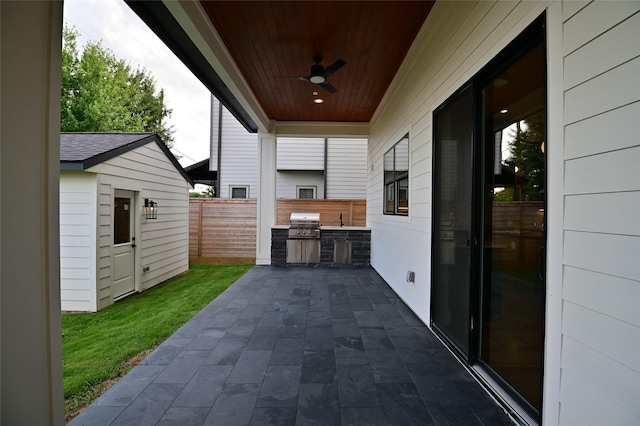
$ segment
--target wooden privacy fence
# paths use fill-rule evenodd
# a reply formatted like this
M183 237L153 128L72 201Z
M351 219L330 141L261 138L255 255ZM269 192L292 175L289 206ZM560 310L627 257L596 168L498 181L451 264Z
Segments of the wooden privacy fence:
M256 251L256 237L257 203L255 199L209 199L191 198L189 202L189 257L191 263L255 263ZM340 226L340 213L342 213L344 226L366 226L366 200L320 200L277 200L277 214L276 225L289 225L290 212L313 212L320 213L320 223L325 226Z
M255 263L256 251L256 226L257 204L256 200L240 199L189 199L189 254L190 262L195 263Z
M291 212L320 213L320 223L324 226L340 226L340 214L342 213L343 226L358 226L362 227L366 226L366 200L334 200L312 199L307 200L293 199L282 199L277 201L277 218L276 223L279 225L288 225Z

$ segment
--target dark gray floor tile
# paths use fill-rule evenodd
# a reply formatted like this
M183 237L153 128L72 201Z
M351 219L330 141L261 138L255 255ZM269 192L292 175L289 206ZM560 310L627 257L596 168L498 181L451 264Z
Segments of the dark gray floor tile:
M336 369L335 356L333 351L304 351L303 358L301 383L333 383L336 375Z
M284 312L276 311L269 312L264 312L257 324L256 329L263 330L267 328L276 329L282 325L284 320L285 314Z
M226 384L216 401L203 425L245 425L249 423L258 395L261 386L257 384Z
M201 366L196 372L193 377L180 393L172 405L179 407L211 407L215 401L232 369L232 366Z
M250 337L254 330L256 326L258 319L256 318L237 318L234 322L228 329L224 337Z
M361 337L358 325L353 317L348 318L333 318L332 323L333 334L335 338L340 337Z
M368 328L361 328L360 330L362 337L362 339L365 350L390 350L394 349L392 342L387 335L384 329Z
M126 406L115 407L113 406L100 406L92 405L84 410L81 414L68 423L69 426L84 426L107 425L111 424L124 410Z
M363 298L354 298L350 297L349 300L351 307L353 311L369 311L373 312L373 308L370 302L363 293Z
M296 425L341 425L341 417L339 408L337 386L333 383L315 383L313 384L301 384L300 387Z
M343 407L371 407L382 406L377 394L377 390L370 366L366 364L360 365L337 365L337 378L340 406Z
M357 356L364 354L365 350L361 336L355 337L334 337L334 350L336 358L347 358Z
M264 378L269 360L273 352L269 350L245 350L240 355L240 356L227 380L227 383L262 383Z
M155 425L160 419L170 406L182 389L184 385L163 383L161 384L151 383L115 420L112 425L130 425L134 426L151 425Z
M212 350L217 344L220 340L225 334L227 330L226 328L212 328L208 327L210 328L205 328L197 334L189 344L185 346L185 350Z
M288 311L283 320L283 325L279 328L278 333L278 337L304 337L306 330L307 322L307 318L306 314L293 314Z
M125 406L131 403L165 368L164 366L138 366L119 381L96 401L93 405L100 406Z
M474 412L484 426L506 426L508 425L513 426L515 423L504 411L494 403L492 405L487 405L482 409Z
M295 407L256 407L253 411L249 424L252 426L267 426L271 425L278 426L291 426L295 425L297 411Z
M246 338L223 337L217 344L203 364L206 365L235 365L247 342Z
M308 350L332 350L334 346L333 330L331 326L324 327L307 327L305 339L304 344L304 348Z
M256 404L257 407L297 407L299 387L301 374L301 365L289 366L269 366L266 375L260 391L258 400Z
M157 426L199 426L203 423L210 411L210 407L205 408L201 407L170 407L157 424Z
M412 380L406 369L404 364L398 354L393 350L368 350L366 351L376 383L410 383Z
M207 327L210 321L206 319L196 320L192 319L186 323L175 332L173 336L186 338L191 337L195 337L203 328Z
M408 425L436 425L435 421L430 415L426 407L422 401L416 387L411 383L378 383L378 389L379 395L385 411L386 417L390 424L403 426Z
M342 407L341 410L342 426L385 426L389 424L386 418L384 410L382 407Z
M190 343L193 339L193 337L185 338L177 338L173 336L168 340L166 341L142 361L139 365L160 365L165 366L172 362L184 349L184 347Z
M216 328L223 327L227 328L231 326L235 322L238 317L238 314L230 313L226 313L222 312L224 313L219 313L212 317L210 321L207 325L207 327L212 327Z
M354 311L354 315L357 323L360 328L378 328L383 329L383 324L380 319L374 311Z
M438 426L439 425L449 425L453 426L458 425L481 426L482 424L480 420L467 404L461 404L460 405L448 406L430 405L428 408L430 414Z
M178 383L183 384L187 383L209 355L209 352L205 351L184 351L173 360L158 376L154 381L154 383Z
M277 329L263 330L255 331L251 336L247 342L246 347L247 350L273 350L275 346L276 342L278 338L278 333Z
M282 337L277 339L273 353L269 362L269 365L301 365L302 363L305 340L301 337Z

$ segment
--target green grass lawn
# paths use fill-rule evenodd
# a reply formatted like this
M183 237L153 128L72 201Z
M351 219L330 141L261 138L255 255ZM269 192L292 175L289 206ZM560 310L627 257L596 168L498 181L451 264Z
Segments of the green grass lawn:
M121 376L131 368L130 360L142 352L155 348L253 266L250 265L192 265L189 271L149 290L129 297L96 313L62 313L63 342L63 369L65 405L68 413L76 407L87 405L106 388L102 384Z

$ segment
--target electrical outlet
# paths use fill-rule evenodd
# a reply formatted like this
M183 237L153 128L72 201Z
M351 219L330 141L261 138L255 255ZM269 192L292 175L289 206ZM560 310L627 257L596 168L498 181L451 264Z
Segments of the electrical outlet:
M413 271L408 271L407 274L406 278L406 282L411 283L415 283L415 272Z

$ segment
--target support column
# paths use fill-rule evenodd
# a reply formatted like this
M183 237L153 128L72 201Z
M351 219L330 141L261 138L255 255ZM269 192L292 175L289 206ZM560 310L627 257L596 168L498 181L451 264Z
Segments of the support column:
M36 1L0 1L1 124L0 133L0 340L0 425L64 425L63 400L59 260L59 157L62 2Z
M258 186L257 209L256 262L257 265L271 265L271 228L276 224L276 184L277 154L276 135L267 133L258 133L258 154L259 170L258 175L259 181Z

